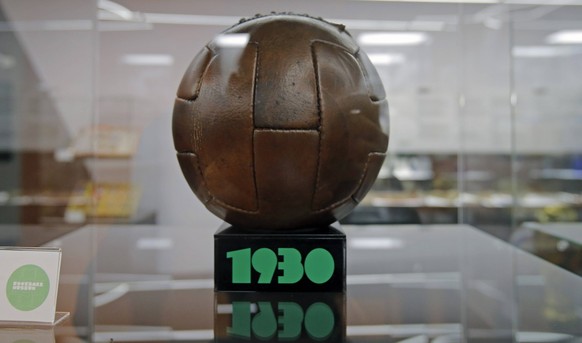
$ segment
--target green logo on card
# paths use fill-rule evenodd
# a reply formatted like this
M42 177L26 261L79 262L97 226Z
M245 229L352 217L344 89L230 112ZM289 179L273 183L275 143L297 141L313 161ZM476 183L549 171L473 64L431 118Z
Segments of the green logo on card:
M50 285L48 275L43 269L38 266L30 264L22 266L13 272L8 280L6 287L6 294L10 303L15 309L23 311L30 311L36 309L41 306L48 297Z

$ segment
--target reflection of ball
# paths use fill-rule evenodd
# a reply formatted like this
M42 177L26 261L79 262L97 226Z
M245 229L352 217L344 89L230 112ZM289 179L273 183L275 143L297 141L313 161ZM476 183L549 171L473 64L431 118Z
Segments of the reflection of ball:
M180 165L191 188L209 210L232 225L261 230L287 230L328 224L348 214L370 189L384 160L388 139L380 123L387 129L387 104L384 91L377 73L369 60L342 26L305 16L281 14L248 19L225 31L211 42L196 56L186 72L179 87L173 115L173 135Z

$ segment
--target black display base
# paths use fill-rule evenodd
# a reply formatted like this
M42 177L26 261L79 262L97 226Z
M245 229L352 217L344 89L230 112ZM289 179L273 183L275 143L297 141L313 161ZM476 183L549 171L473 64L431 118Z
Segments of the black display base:
M339 343L346 342L346 305L345 294L336 292L328 293L289 293L227 292L215 292L214 322L214 340L218 343L253 342L257 341L266 342L330 342Z
M215 234L214 260L215 266L215 291L280 292L345 292L346 268L346 237L337 224L331 226L298 232L253 232L230 226L222 228Z

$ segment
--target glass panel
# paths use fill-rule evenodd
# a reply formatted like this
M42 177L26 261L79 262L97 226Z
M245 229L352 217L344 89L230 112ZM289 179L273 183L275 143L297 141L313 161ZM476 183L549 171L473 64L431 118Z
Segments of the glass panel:
M266 338L271 331L289 338L303 329L303 338L317 332L308 308L315 302L336 320L338 341L363 342L575 342L580 340L582 301L580 294L582 158L581 122L582 14L580 2L541 4L536 0L495 3L485 0L468 3L389 1L213 1L0 0L0 245L50 245L64 248L58 309L73 312L70 321L48 334L48 340L116 341L120 340L211 341L233 332L245 338ZM179 81L196 54L221 31L254 13L289 10L343 23L371 59L383 81L390 105L391 127L389 155L370 194L344 223L348 237L347 288L345 296L281 294L265 298L259 293L229 297L213 292L212 235L221 224L192 193L177 163L170 122ZM378 44L364 37L369 33L399 34ZM286 326L286 313L295 313L302 325ZM269 321L260 331L248 323ZM82 230L51 240L83 225ZM0 329L0 337L15 332ZM388 225L384 224L436 224L440 225Z
M436 6L424 6L387 3L381 8L387 19L396 22L408 19L406 35L419 35L417 44L375 46L361 45L363 49L374 59L388 96L390 108L390 137L389 154L374 188L361 204L344 222L356 224L381 224L458 223L458 178L457 170L459 146L459 110L458 106L460 71L457 67L462 57L459 53L460 34L458 17L460 6L453 4L440 4ZM407 16L408 9L416 13L411 17ZM363 35L367 33L357 31L357 35Z
M575 6L540 6L536 8L517 7L513 10L515 14L513 55L516 98L515 117L516 184L518 204L516 211L515 243L521 244L527 236L532 243L526 249L581 276L582 262L576 256L580 256L582 243L582 139L580 135L582 128L582 79L577 76L577 71L582 69L582 7Z
M462 160L460 164L463 192L461 198L463 206L463 222L473 225L499 237L507 239L511 231L511 211L513 204L511 181L511 111L509 99L511 84L510 35L510 24L506 18L507 8L503 5L463 5L462 48L463 63L462 70L461 120L462 152Z
M94 1L61 1L57 2L2 0L0 4L0 223L0 244L37 245L54 236L80 226L86 219L83 214L68 211L72 205L90 206L90 199L86 197L75 197L77 189L89 180L90 172L83 160L79 159L72 147L81 130L92 122L94 82L94 58L96 50L94 29L95 5ZM28 237L21 225L46 226L52 229L43 231L46 236Z

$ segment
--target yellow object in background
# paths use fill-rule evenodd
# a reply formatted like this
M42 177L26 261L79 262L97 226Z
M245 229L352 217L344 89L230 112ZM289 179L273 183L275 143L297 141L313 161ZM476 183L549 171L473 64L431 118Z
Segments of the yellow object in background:
M99 218L131 218L135 213L139 199L139 191L137 187L127 183L98 183L88 182L80 193L72 198L66 210L65 219L69 222L84 222L88 217Z
M578 220L578 216L576 210L571 207L566 205L559 204L555 205L547 206L541 210L537 211L536 215L536 219L541 223L558 222L574 222Z

